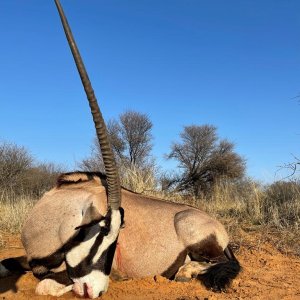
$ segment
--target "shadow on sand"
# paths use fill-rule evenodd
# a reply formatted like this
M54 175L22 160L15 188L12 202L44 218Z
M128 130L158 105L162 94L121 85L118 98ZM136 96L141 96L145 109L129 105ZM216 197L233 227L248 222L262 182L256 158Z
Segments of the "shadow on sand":
M18 289L17 288L17 283L21 276L22 277L26 273L20 273L18 274L14 274L7 277L1 278L0 279L0 294L10 291L17 293Z

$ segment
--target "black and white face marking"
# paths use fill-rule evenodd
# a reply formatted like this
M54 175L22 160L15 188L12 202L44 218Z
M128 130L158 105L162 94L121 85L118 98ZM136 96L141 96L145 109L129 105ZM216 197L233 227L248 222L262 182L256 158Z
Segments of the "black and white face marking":
M70 250L66 255L67 270L70 277L74 281L73 290L78 296L86 296L90 298L95 298L106 292L108 288L109 276L111 269L114 254L117 240L120 228L123 222L123 209L121 208L118 210L113 210L109 209L106 215L102 221L96 225L93 225L89 230L84 240L78 245Z

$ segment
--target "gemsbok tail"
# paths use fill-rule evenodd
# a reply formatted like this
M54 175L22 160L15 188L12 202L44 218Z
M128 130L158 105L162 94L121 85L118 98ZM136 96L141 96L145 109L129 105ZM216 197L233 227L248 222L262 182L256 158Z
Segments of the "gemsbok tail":
M18 256L20 257L9 258L5 259L0 262L0 278L3 277L16 274L21 274L31 270L29 265L27 261L27 257L25 256Z
M222 291L226 289L230 284L233 279L237 277L242 268L241 267L238 261L234 255L231 249L227 246L224 251L227 261L223 261L218 263L213 264L206 270L204 274L197 275L197 278L204 284L206 288L211 289L214 291Z

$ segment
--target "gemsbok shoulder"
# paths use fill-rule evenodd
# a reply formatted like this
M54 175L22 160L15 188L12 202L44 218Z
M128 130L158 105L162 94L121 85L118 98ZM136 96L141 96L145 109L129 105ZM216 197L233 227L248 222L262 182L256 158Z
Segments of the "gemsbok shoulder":
M240 265L229 246L229 237L223 225L204 212L191 206L173 203L140 194L121 188L118 171L106 131L106 127L84 65L59 1L55 1L64 29L89 102L105 166L105 173L74 172L60 175L54 188L44 194L31 211L22 229L21 238L27 256L3 259L0 264L0 278L19 272L31 271L40 281L36 288L36 294L59 296L72 290L76 295L95 298L107 291L111 268L118 277L135 278L158 275L181 281L186 281L196 277L208 288L218 291L225 289L241 270Z

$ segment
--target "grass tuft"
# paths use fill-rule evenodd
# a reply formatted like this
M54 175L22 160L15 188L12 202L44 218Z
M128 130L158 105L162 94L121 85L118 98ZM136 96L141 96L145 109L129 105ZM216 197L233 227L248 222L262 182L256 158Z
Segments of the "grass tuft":
M23 224L29 212L33 206L36 200L29 195L16 195L11 191L2 191L0 202L1 217L0 222L0 231L5 232L16 234L14 233L20 233Z

